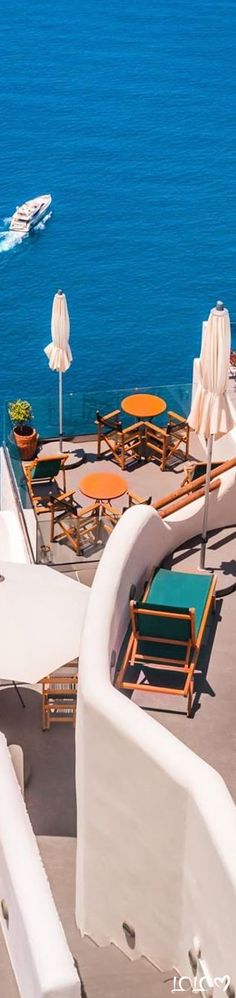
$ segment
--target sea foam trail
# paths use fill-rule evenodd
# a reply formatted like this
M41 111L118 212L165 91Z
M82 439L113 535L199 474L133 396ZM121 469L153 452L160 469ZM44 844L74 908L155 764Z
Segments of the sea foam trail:
M13 231L0 231L0 253L8 251L12 249L17 245L19 245L22 241L29 234L27 233L20 234Z
M21 243L25 238L29 236L29 233L19 233L9 229L0 231L0 253L9 251ZM42 230L44 229L47 221L51 218L52 212L50 211L35 227L35 231ZM3 220L5 222L11 222L11 217Z

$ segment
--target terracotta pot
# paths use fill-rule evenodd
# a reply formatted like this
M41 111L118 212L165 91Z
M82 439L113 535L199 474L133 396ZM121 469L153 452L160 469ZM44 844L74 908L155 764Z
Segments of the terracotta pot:
M38 440L38 435L35 429L27 426L27 435L18 434L15 428L14 433L14 437L18 448L20 452L20 456L22 461L32 460L36 455Z

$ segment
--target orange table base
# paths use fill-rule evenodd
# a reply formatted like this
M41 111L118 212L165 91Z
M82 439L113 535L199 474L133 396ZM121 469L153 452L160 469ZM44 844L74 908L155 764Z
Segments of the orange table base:
M142 393L136 393L126 397L122 400L121 405L122 409L128 414L140 419L150 419L163 413L166 409L166 402L161 398L154 395Z

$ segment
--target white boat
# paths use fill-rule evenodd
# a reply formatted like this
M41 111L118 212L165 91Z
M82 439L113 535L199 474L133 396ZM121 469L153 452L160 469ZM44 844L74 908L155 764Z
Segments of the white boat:
M50 194L47 194L28 201L16 208L16 210L13 215L10 224L10 230L26 233L36 226L46 213L51 204L52 199Z

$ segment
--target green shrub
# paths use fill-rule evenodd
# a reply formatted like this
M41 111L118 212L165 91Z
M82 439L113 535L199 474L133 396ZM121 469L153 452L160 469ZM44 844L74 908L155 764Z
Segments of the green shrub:
M31 422L33 417L32 407L31 407L30 403L24 400L19 399L9 403L8 408L8 413L11 420L15 425L20 425Z

